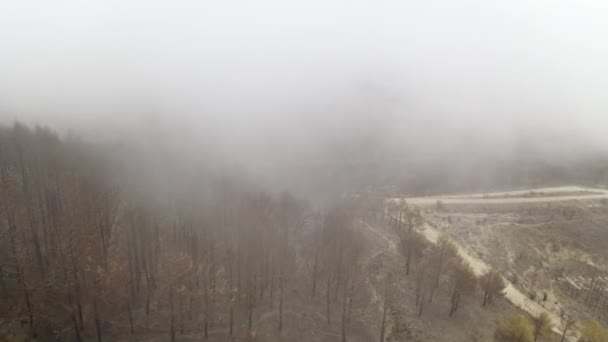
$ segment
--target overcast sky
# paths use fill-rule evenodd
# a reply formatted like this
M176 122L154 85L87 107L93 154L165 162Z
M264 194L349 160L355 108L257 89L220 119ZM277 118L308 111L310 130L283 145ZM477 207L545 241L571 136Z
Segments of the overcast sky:
M355 136L364 143L385 138L385 144L414 146L431 145L439 151L461 141L483 146L514 146L513 142L530 135L542 143L560 145L570 142L603 149L608 147L608 1L540 0L503 1L483 0L388 1L384 0L222 1L34 1L4 1L0 7L0 119L42 123L59 129L72 128L86 133L123 132L136 128L187 130L193 135L240 145L255 141L254 145L289 150L290 146L276 142L297 141L302 150L312 149L306 141L341 143Z

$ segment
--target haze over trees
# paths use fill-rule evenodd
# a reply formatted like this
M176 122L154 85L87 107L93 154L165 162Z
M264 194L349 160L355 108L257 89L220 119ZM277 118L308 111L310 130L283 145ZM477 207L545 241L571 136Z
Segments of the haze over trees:
M0 5L0 341L227 342L378 342L603 341L608 323L608 101L608 1L599 0L506 1L488 0L381 1L271 0L233 1L105 0L5 1Z
M457 325L472 312L492 312L507 301L501 301L507 284L501 272L490 269L479 277L464 259L459 244L442 234L430 241L424 230L430 227L421 209L402 201L386 201L379 195L364 192L345 195L330 201L305 199L290 192L262 188L237 171L174 163L158 165L141 156L132 157L128 146L93 144L72 135L63 138L45 127L29 127L19 124L0 127L0 313L7 321L35 336L78 341L110 341L131 336L162 336L170 341L191 338L210 339L214 337L260 339L263 334L287 338L302 317L321 322L316 331L344 342L365 336L385 342L393 337L405 319L434 322L438 316ZM493 331L496 341L546 341L553 337L551 318L545 314L529 319L520 314L505 317ZM594 320L584 325L579 336L582 342L603 341L606 330ZM383 265L377 285L373 282L373 260L394 256L398 265ZM403 318L404 309L398 298L405 294L411 302L412 317ZM593 279L586 297L603 298L603 293ZM369 335L360 334L363 321L371 327ZM381 244L386 251L370 253L373 244ZM562 338L575 326L566 321Z
M254 335L258 312L272 306L276 329L279 333L284 327L286 302L292 302L294 290L315 297L320 291L326 298L327 326L337 326L345 341L353 309L353 298L361 283L360 259L362 251L361 239L354 227L357 215L355 204L347 201L330 205L321 213L314 214L309 204L288 193L269 193L236 179L188 179L188 189L157 194L157 184L129 179L129 168L135 168L135 175L143 171L138 164L122 159L113 151L72 138L62 139L46 128L32 128L18 124L11 127L0 126L0 268L2 315L22 322L36 335L77 340L111 340L115 335L164 331L172 342L181 334L196 332L207 338L211 333L242 334L242 326ZM315 262L312 275L304 263L303 251L312 251Z
M110 146L92 144L72 136L63 139L48 128L16 125L0 127L0 250L2 315L25 325L33 336L54 336L59 339L110 341L120 336L151 333L165 335L171 342L186 334L196 334L204 338L219 334L227 336L256 336L259 318L272 319L275 332L280 335L293 317L293 303L310 300L316 305L327 329L336 332L342 341L348 341L352 323L371 307L358 308L358 297L367 286L364 268L366 243L362 230L365 225L391 222L400 239L398 250L403 258L403 274L412 279L418 316L423 317L425 305L445 306L446 316L453 317L464 304L471 305L479 284L484 293L484 306L501 294L501 275L492 272L478 280L469 266L459 255L453 242L442 235L435 245L420 234L424 222L419 210L404 203L386 212L381 199L363 194L318 206L286 192L265 191L233 173L215 174L202 167L198 174L177 174L186 168L179 165L165 165L150 177L147 161L140 158L127 159L124 151ZM397 286L388 274L380 290L382 304L377 323L382 341L391 333L386 323L393 320L393 299ZM433 304L437 291L442 291L441 301Z

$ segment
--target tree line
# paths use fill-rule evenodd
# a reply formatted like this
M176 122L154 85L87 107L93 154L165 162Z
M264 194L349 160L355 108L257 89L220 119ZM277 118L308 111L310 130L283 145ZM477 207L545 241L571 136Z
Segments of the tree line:
M174 342L179 334L196 333L206 338L213 334L254 336L258 312L271 312L277 332L285 328L285 306L295 296L324 301L326 324L337 329L345 342L353 312L354 298L361 284L362 239L354 225L361 210L354 201L342 200L319 208L286 192L269 192L235 178L219 177L212 182L178 178L167 180L188 184L177 191L158 194L158 187L149 182L131 183L133 179L146 178L151 171L99 146L89 144L75 137L62 138L49 129L16 124L0 128L0 314L29 329L32 335L53 336L61 340L107 340L108 336L142 333L166 334Z

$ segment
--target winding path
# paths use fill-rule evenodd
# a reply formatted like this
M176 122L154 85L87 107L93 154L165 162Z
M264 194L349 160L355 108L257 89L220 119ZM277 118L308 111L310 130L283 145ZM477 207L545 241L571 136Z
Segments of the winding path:
M429 205L433 205L439 200L446 204L496 204L519 203L551 202L581 200L587 200L608 199L608 190L604 189L588 188L576 186L568 186L566 187L541 188L513 191L478 194L456 195L450 195L404 198L409 203L420 206ZM540 195L537 197L514 197L533 193ZM561 193L579 193L584 191L585 194L562 195ZM560 193L560 195L550 195L553 193ZM401 198L393 198L393 200L398 200Z

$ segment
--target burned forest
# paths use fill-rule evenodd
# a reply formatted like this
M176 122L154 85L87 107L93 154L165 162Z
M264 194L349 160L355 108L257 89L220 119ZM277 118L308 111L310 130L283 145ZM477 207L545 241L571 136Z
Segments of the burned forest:
M0 6L0 342L608 342L608 96L608 2L604 0L499 1L495 0L291 0L127 0L6 0Z

